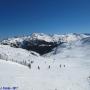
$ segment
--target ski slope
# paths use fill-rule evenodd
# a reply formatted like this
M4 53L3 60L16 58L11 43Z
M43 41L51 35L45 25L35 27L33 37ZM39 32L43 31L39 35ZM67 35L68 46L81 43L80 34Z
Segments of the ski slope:
M34 62L31 69L23 65L18 64L14 62L2 60L0 60L0 72L1 70L0 77L0 86L8 86L12 87L13 86L17 86L18 88L18 90L89 90L90 88L90 78L89 80L90 72L90 62L89 58L84 59L86 58L76 57L76 58L71 57L65 58L67 57L60 57L60 55L56 55L58 56L50 57L45 57L41 60L34 60ZM69 53L65 52L66 54L70 53L70 51L67 52ZM38 65L41 68L39 69L38 70ZM74 50L73 53L75 53ZM50 69L49 67L50 64ZM60 66L61 64L61 68ZM80 55L80 52L79 53Z
M31 51L29 51L19 48L10 47L9 45L0 45L0 87L17 87L17 89L15 90L90 90L90 44L81 45L83 44L79 41L80 42L75 42L65 43L64 46L59 46L53 49L52 52L46 54L42 56L41 57L38 53ZM87 42L85 41L84 41L85 43ZM30 64L31 66L28 65ZM31 63L32 62L34 63Z

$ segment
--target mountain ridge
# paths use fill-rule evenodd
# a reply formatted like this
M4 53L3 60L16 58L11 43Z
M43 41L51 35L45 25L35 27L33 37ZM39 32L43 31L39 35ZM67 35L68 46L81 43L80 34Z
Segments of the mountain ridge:
M64 43L70 43L74 42L79 41L85 38L90 37L89 34L78 34L74 33L59 35L61 34L56 34L50 35L42 33L34 33L32 34L30 35L32 36L28 36L18 37L9 38L6 40L2 40L1 43L3 45L10 45L11 47L22 48L27 50L31 50L36 52L40 54L41 55L45 54L52 51L53 49L59 45L62 45Z

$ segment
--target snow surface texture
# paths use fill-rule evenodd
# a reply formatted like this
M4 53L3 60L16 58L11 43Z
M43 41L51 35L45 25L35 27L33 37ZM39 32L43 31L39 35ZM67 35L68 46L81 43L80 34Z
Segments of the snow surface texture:
M79 35L79 36L75 34L68 34L68 35L54 35L53 37L57 38L59 36L59 38L63 36L64 36L65 43L56 47L50 52L42 56L41 57L38 53L31 51L29 51L19 48L10 47L9 45L0 45L0 87L7 86L11 87L15 86L18 87L17 90L90 90L90 40L89 35L83 34ZM49 42L50 39L49 39L48 35L44 37L44 36L42 33L40 36L43 35L42 36L41 38L37 33L38 38L43 39ZM66 36L67 36L69 37L66 38ZM9 40L12 41L12 40L13 39ZM55 40L59 41L57 39ZM43 36L44 38L42 38Z

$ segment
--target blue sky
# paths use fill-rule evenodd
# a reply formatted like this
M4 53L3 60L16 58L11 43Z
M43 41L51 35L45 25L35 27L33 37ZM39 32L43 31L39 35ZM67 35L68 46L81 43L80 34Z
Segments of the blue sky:
M25 35L35 32L52 33L50 34L57 33L61 34L66 33L71 33L75 32L76 33L90 33L90 0L0 0L0 37L2 37L13 36L27 34Z

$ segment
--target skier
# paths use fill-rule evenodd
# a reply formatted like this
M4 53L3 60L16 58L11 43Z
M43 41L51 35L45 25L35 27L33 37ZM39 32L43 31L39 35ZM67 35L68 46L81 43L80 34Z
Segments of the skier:
M65 68L65 65L64 66Z
M61 69L61 65L60 63L60 67Z
M40 70L40 67L38 65L38 70Z
M50 70L50 65L48 67Z
M31 70L31 64L29 62L28 66Z

